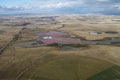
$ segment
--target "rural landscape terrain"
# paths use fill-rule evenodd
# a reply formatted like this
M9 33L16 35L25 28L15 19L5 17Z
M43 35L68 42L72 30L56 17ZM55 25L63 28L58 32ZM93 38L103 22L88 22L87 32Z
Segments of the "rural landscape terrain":
M0 16L0 80L120 80L120 16L104 15L75 14L67 15L62 14L60 15L35 15L7 16Z

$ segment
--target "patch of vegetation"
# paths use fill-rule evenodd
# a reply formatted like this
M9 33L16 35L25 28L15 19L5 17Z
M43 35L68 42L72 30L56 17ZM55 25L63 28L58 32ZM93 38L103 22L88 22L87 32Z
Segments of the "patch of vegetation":
M14 27L19 26L26 26L32 24L30 23L27 22L23 23L15 23L5 24L5 26L16 26Z
M7 31L1 30L0 29L0 34L2 34L6 32Z
M120 80L120 67L118 66L113 66L109 68L93 76L88 79L89 80Z

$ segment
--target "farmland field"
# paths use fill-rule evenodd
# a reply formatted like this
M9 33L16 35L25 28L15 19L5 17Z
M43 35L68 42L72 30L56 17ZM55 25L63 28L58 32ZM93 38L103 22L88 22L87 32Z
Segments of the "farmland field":
M2 22L0 22L0 76L0 80L120 80L120 48L119 43L105 44L94 44L84 45L82 44L82 40L89 41L94 41L119 39L120 37L120 24L118 21L114 21L114 19L120 18L120 16L116 16L94 15L77 15L70 14L72 15L37 15L21 16L17 16L1 17ZM49 44L49 46L47 42L51 43Z

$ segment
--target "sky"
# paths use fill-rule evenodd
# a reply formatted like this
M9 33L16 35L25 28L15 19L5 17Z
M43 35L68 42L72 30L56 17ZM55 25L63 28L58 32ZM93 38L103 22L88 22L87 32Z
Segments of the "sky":
M30 13L45 13L52 14L50 13L58 14L56 13L60 14L64 13L65 15L65 13L69 14L73 13L78 14L101 14L116 15L120 15L120 0L0 0L0 14L10 14L23 13L21 14Z

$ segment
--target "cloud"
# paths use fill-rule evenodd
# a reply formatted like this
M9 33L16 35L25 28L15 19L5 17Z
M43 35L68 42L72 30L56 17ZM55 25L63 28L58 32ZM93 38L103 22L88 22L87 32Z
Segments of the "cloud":
M72 13L101 13L105 14L112 13L116 13L120 14L120 0L30 0L29 2L23 3L22 2L20 3L15 4L11 5L3 6L0 7L0 10L4 10L15 11L13 10L17 11L15 10L21 11L19 10L28 11L34 11L38 12L43 11L52 12L50 11L54 12L67 13L65 12Z
M74 7L72 6L82 5L83 4L83 0L77 0L79 1L75 0L77 1L71 0L45 0L47 1L41 0L32 0L31 2L25 5L24 4L24 8L29 9L54 9L68 7Z
M120 10L120 4L117 4L112 7L119 9L117 10Z
M95 0L101 2L107 2L111 0L109 0Z
M10 6L12 7L8 6L3 6L5 7L1 6L0 7L0 11L14 11L19 10L23 10L23 8L16 6L12 6L14 7Z

